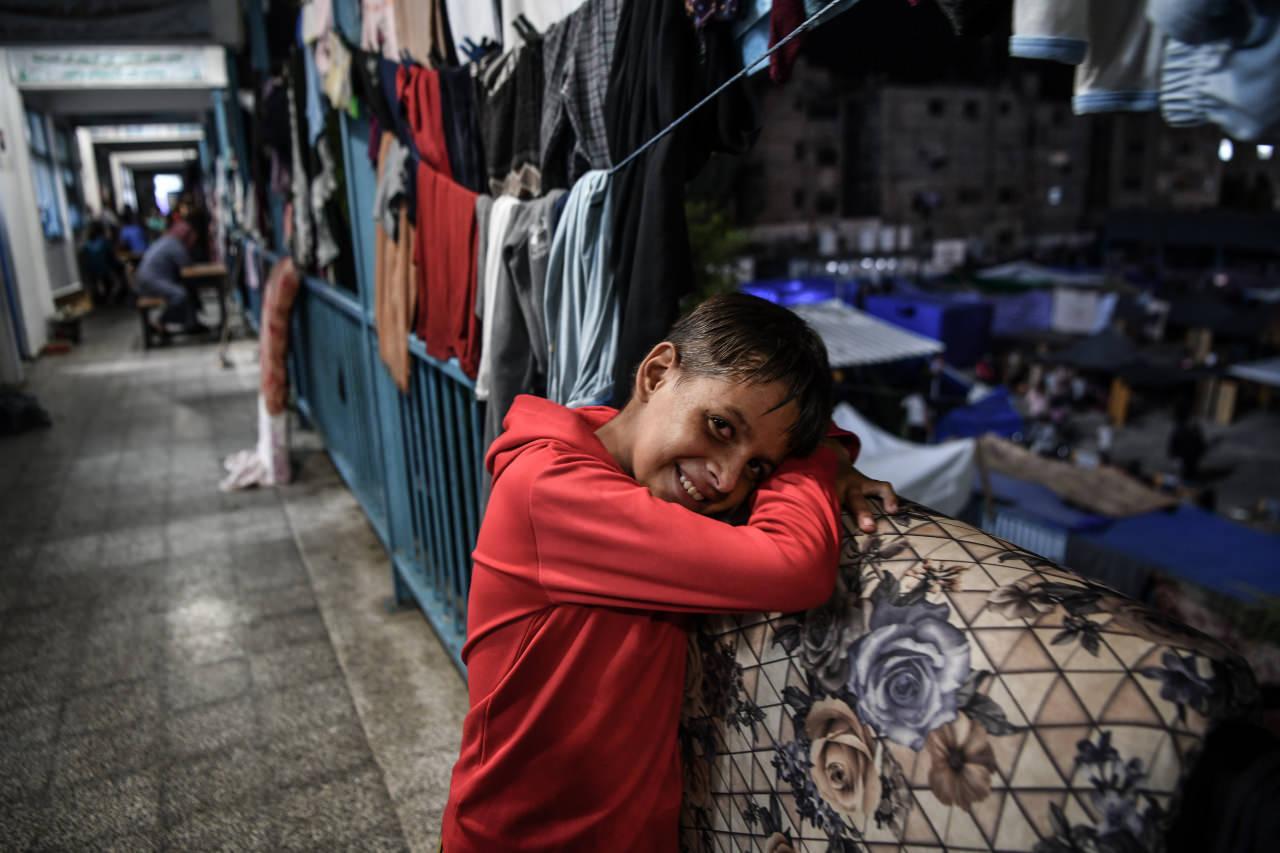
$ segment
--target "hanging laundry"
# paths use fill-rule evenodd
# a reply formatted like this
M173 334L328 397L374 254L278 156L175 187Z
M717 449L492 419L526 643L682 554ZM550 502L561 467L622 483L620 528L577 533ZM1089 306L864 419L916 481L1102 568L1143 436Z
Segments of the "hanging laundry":
M303 127L299 105L305 97L305 73L303 67L304 61L301 54L295 54L290 67L288 94L288 109L291 132L291 163L289 171L292 185L289 195L292 211L291 253L299 269L304 270L310 268L314 255L314 239L306 156L304 152L309 143L309 135Z
M1159 106L1159 78L1162 41L1144 14L1145 3L1138 0L1015 0L1010 55L1022 58L1052 60L1076 66L1073 107L1077 114L1119 111L1153 111Z
M399 67L398 90L420 159L416 168L416 217L417 243L415 251L418 297L415 327L430 356L444 361L456 356L463 371L475 377L480 353L480 331L475 309L477 235L476 230L476 194L452 180L445 136L439 73L416 65Z
M346 44L354 46L360 44L362 34L361 29L361 0L333 0L334 24L334 29L342 38Z
M405 201L410 172L410 151L392 134L384 131L379 138L373 211L373 217L394 240L398 235L399 211Z
M1167 0L1148 0L1146 13L1159 31L1165 34L1160 101L1162 115L1173 126L1190 126L1214 122L1236 139L1252 141L1280 132L1280 38L1280 8L1243 3L1171 2Z
M740 9L738 0L684 0L685 10L697 28L701 28L712 21L731 22L737 19Z
M651 347L661 340L677 317L679 302L694 279L685 210L685 181L703 166L713 150L745 151L756 134L756 114L748 93L740 81L620 170L613 179L613 239L611 248L622 311L615 370L617 402L622 403L629 396L631 373ZM727 27L712 24L703 30L702 44L679 3L627 3L622 9L606 107L609 150L614 163L620 163L694 105L701 97L740 70L736 46Z
M384 133L381 139L373 216L375 223L375 322L380 356L397 386L403 393L408 390L411 372L408 339L417 304L417 271L413 261L416 238L414 229L409 226L405 206L401 203L404 197L405 169L409 162L407 149L390 133ZM389 217L391 228L386 227Z
M382 131L396 133L396 123L392 113L392 107L380 82L379 72L381 60L378 54L355 48L352 52L351 68L355 93L373 116ZM372 146L376 156L377 147L380 143L381 133L378 134Z
M481 135L490 192L494 195L506 194L527 198L541 195L540 154L541 117L544 87L543 42L539 41L497 56L481 69L478 88Z
M394 16L399 47L418 63L435 67L457 64L451 40L441 4L442 0L396 0L394 7Z
M544 302L547 349L547 398L570 407L598 404L609 399L613 391L613 378L620 324L620 305L611 261L614 221L613 181L607 171L590 171L568 193L564 211L554 233L547 265Z
M486 38L495 42L499 41L500 36L495 4L489 0L444 0L450 30L456 47L468 39L475 45L481 44Z
M400 47L396 32L395 0L361 0L361 28L360 45L363 50L379 55L396 62L400 54Z
M335 235L350 233L338 212L335 196L344 185L341 173L341 164L336 153L341 147L341 136L336 113L331 112L325 130L317 141L315 151L320 167L311 183L311 207L315 230L315 266L323 270L339 259L341 252ZM354 281L353 277L339 276L335 279L342 282Z
M551 248L557 224L556 213L560 200L567 195L563 190L554 190L541 198L526 202L517 202L510 214L500 252L501 268L498 282L493 294L493 308L487 319L489 386L483 441L486 448L501 431L503 421L516 396L523 393L545 394L547 381L546 292Z
M543 37L544 91L540 131L542 187L568 188L586 171L612 166L609 156L604 114L608 88L609 70L613 55L622 0L587 0L567 18L551 26Z
M477 246L475 215L476 195L420 162L417 171L418 201L416 262L418 269L418 301L416 329L430 356L442 360L456 357L462 370L470 377L476 376L480 352L480 328L475 313L475 266Z
M502 45L507 52L524 43L514 23L517 16L523 15L536 30L541 33L555 23L569 16L584 0L501 0L501 19L503 23ZM472 3L477 0L467 0Z
M503 250L512 213L519 202L511 196L501 196L493 201L487 212L484 230L480 231L479 243L482 261L478 259L476 313L480 320L482 335L482 344L474 392L478 400L489 400L489 386L490 360L494 333L493 311L496 304L496 293L503 268Z
M397 66L397 99L403 108L405 121L418 155L425 166L447 178L453 178L445 135L443 105L439 72L419 66Z
M323 131L324 121L324 107L321 101L319 76L315 63L314 50L308 45L304 44L299 47L303 59L305 119L307 124L309 144L314 145Z
M300 18L301 36L303 44L312 44L323 37L332 30L334 25L333 6L333 0L308 0L302 6Z
M481 144L475 79L469 66L439 69L446 143L452 174L459 183L476 192L487 191L487 177L484 164L484 151Z
M332 107L343 111L347 110L352 97L351 55L336 33L331 31L316 43L315 50L317 71L320 77L322 91Z
M773 0L770 18L770 27L769 48L772 48L801 25L807 18L803 0ZM792 68L799 54L804 38L803 33L794 38L770 56L770 78L776 83L783 83L789 80Z

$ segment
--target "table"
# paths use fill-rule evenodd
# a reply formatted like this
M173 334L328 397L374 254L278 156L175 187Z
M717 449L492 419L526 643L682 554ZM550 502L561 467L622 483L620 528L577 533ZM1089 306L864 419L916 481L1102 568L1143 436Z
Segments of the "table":
M218 288L219 320L218 326L220 337L227 329L227 291L228 271L226 265L217 261L187 265L181 269L180 274L184 284L193 291L193 295L198 295L199 287L214 286Z

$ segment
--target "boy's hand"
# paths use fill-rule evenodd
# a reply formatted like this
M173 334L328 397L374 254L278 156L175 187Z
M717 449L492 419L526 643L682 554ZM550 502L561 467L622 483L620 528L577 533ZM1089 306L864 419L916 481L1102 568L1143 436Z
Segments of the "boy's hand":
M867 533L874 533L876 525L868 498L873 496L881 499L885 511L891 514L898 512L897 495L889 483L868 478L852 466L848 453L838 442L826 440L822 443L835 452L839 461L836 473L836 490L838 502L856 517L860 529Z

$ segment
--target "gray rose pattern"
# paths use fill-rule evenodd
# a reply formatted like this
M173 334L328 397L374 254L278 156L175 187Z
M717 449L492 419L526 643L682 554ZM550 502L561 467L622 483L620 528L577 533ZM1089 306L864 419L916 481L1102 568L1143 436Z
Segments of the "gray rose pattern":
M793 739L777 743L770 760L779 786L767 802L749 798L740 815L768 851L814 850L784 827L777 792L785 793L794 806L793 819L826 836L826 851L865 851L864 833L874 829L903 839L913 797L900 757L909 749L925 762L924 778L938 801L966 811L992 795L996 780L995 740L1021 732L990 692L994 673L974 668L969 637L953 611L948 595L962 589L967 566L901 559L907 542L880 534L845 538L835 596L823 607L774 619L772 644L781 647L805 675L805 685L780 687ZM1049 806L1048 833L1035 845L1034 853L1080 853L1157 850L1169 818L1150 791L1149 769L1137 758L1120 755L1109 731L1099 728L1077 746L1076 766L1084 770L1089 790L1078 793L1090 810L1091 821L1072 823L1059 805ZM988 561L1026 565L1024 577L985 594L985 611L1022 626L1052 617L1056 632L1045 637L1051 646L1078 644L1087 656L1099 657L1110 622L1154 643L1187 637L1174 626L1158 632L1146 624L1155 617L1101 585L1067 575L1052 563L1011 545ZM1158 682L1160 696L1175 705L1182 720L1190 709L1209 719L1237 712L1250 696L1248 675L1228 652L1179 641L1186 654L1165 650L1159 665L1142 667L1135 675ZM743 671L728 650L702 634L696 640L704 656L698 704L711 707L711 716L685 720L680 731L686 762L714 760L718 746L715 719L741 732L752 732L765 715L743 690ZM705 803L686 803L686 850L712 850L710 812ZM904 501L904 511L892 519L901 528L934 521L929 511Z
M859 639L853 650L849 689L857 698L857 713L883 737L920 751L929 732L956 719L957 695L970 675L970 651L964 634L948 622L949 606L921 600L904 606L881 594L872 612L868 633ZM891 576L882 581L881 590L890 584Z

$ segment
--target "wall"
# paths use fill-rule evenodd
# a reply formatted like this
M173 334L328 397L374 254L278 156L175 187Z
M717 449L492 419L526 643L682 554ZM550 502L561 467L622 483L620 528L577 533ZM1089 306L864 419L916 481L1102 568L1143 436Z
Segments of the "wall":
M3 136L3 148L0 152L0 204L3 208L12 248L23 322L30 355L38 353L47 339L46 321L54 307L44 240L31 179L31 164L24 127L25 119L21 95L10 78L7 50L0 49L0 132Z

